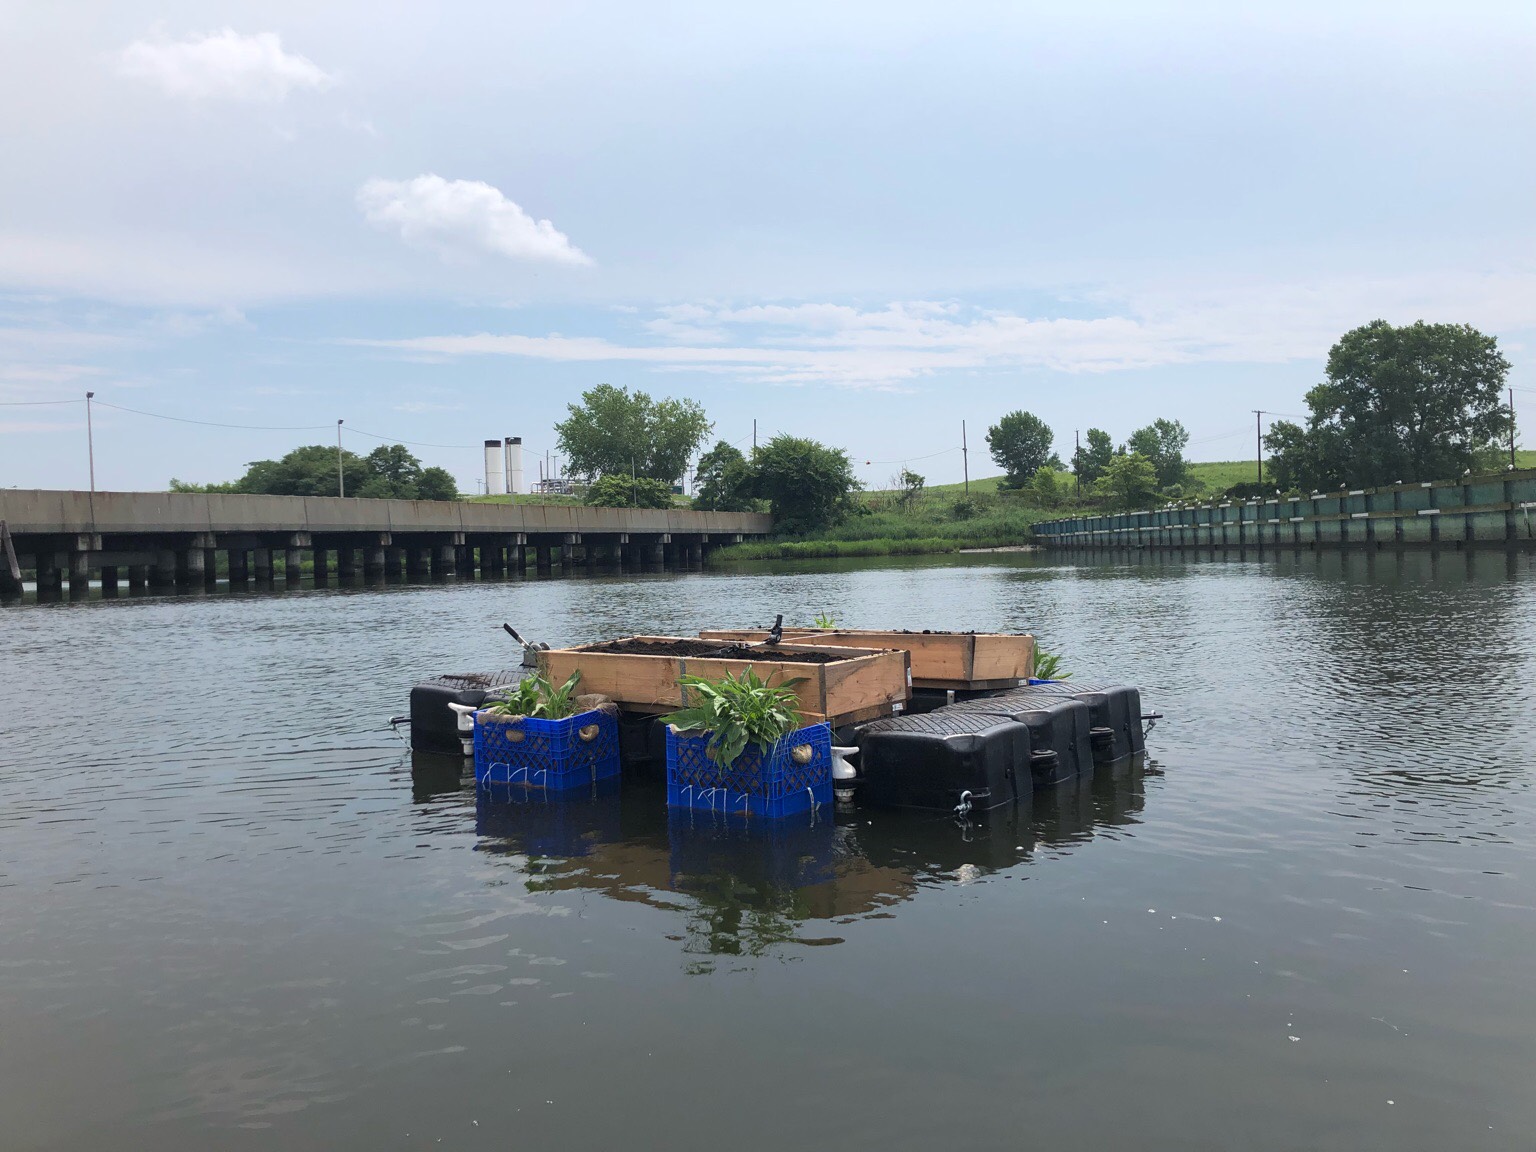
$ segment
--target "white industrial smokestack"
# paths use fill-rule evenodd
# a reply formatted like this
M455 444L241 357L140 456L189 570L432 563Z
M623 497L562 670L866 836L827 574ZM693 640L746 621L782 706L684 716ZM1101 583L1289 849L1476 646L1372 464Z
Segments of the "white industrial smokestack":
M524 492L523 479L522 442L521 437L508 437L505 441L506 490L514 495Z
M503 443L499 440L484 440L485 483L487 495L500 495L507 493L504 465Z

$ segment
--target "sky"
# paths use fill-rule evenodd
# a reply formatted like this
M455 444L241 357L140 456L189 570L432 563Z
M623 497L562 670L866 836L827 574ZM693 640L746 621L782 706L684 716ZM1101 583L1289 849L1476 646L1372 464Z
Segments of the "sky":
M1192 459L1252 459L1255 411L1296 416L1338 336L1373 319L1467 322L1500 338L1522 418L1536 421L1536 5L1481 3L715 3L167 3L8 2L0 17L0 487L83 488L89 482L84 393L90 391L97 487L133 491L239 477L248 462L337 437L356 452L397 440L476 491L483 439L522 435L533 475L570 403L598 382L699 400L721 438L743 447L782 431L847 448L862 480L880 486L905 465L935 484L994 474L985 428L1019 407L1047 420L1065 459L1076 431L1100 426L1118 441L1159 416L1183 421Z

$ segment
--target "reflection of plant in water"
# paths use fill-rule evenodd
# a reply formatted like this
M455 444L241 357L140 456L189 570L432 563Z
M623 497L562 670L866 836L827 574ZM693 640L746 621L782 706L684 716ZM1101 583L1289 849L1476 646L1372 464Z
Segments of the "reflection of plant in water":
M733 956L762 957L776 946L793 941L802 922L812 915L802 889L785 888L770 884L754 885L727 873L697 878L697 886L689 886L695 903L686 925L683 952L696 956ZM705 974L715 970L714 960L700 959L685 965L688 974Z

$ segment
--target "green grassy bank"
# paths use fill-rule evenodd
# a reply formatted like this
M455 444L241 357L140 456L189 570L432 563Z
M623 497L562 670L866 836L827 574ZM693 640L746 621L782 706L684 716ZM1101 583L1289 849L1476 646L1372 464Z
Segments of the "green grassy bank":
M956 552L964 549L1014 546L1031 543L1033 524L1070 515L1079 509L1097 511L1098 505L1079 505L1069 499L1054 509L1035 506L1030 493L999 489L1000 476L972 479L968 495L963 483L927 487L914 499L904 502L898 492L872 491L859 494L862 512L837 525L810 536L744 543L722 548L710 554L715 561L865 557ZM1185 498L1210 499L1234 485L1257 479L1254 461L1221 461L1191 463ZM1518 467L1536 467L1536 450L1517 452Z

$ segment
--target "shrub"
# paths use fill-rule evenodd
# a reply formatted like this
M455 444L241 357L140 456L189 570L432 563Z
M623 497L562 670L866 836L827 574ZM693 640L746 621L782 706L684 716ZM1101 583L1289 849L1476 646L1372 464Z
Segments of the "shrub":
M672 505L672 487L664 481L642 476L637 477L621 473L612 473L602 477L589 487L584 501L590 506L624 508L664 508Z
M771 686L748 667L736 678L728 672L717 681L691 675L682 675L678 684L701 699L699 703L664 716L662 720L684 731L706 731L711 734L705 753L717 763L729 767L750 743L768 748L800 726L799 701L793 687L805 680L798 677Z

